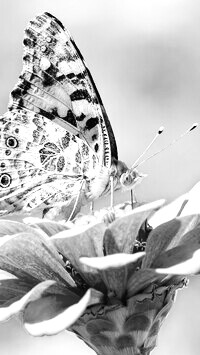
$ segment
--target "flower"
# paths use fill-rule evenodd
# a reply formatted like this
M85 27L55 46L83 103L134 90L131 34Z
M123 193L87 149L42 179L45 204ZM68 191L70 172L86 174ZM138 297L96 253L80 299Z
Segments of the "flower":
M21 317L25 327L30 334L37 336L56 334L66 329L73 332L98 354L132 355L149 354L155 346L159 329L174 302L176 291L187 284L186 275L199 273L200 267L199 249L200 241L199 207L193 202L198 201L199 183L192 191L178 200L154 213L162 205L163 201L142 205L130 211L130 207L125 204L115 209L117 217L112 223L99 221L99 214L83 225L80 218L74 226L50 221L39 220L29 225L19 222L0 220L0 320L4 321L17 314ZM155 228L148 227L147 219Z

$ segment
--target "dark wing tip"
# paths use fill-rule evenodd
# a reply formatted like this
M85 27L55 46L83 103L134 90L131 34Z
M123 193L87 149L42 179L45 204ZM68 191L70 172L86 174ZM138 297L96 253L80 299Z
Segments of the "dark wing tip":
M56 18L56 17L48 12L44 12L44 15L51 18L64 30L65 30L65 28L61 21Z

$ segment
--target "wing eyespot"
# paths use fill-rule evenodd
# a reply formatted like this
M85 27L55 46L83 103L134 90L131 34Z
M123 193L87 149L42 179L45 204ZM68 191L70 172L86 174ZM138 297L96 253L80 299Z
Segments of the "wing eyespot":
M10 175L6 173L4 173L0 175L0 187L5 188L9 187L11 183L12 179Z
M18 145L18 141L15 137L11 136L7 138L6 141L6 146L10 148L16 148Z

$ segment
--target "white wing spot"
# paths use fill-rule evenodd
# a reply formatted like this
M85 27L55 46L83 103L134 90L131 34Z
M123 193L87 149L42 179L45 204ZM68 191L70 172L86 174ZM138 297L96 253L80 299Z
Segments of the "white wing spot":
M44 45L41 46L41 51L44 52L46 51L46 46Z
M40 61L40 67L42 70L46 70L50 67L51 63L50 62L46 57L42 57Z

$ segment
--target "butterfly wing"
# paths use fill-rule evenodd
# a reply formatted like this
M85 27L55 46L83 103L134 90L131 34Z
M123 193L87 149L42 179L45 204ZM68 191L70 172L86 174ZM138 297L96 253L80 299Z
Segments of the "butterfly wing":
M28 25L25 31L23 65L23 70L20 76L19 81L11 94L11 98L9 104L9 109L18 108L25 108L40 114L46 117L66 130L78 136L87 142L97 155L101 165L110 167L112 162L112 158L118 158L116 144L113 132L101 99L91 75L79 50L74 41L59 20L47 13L38 16L32 21Z
M117 150L114 135L100 97L89 71L86 66L83 58L73 40L60 22L50 14L45 13L29 23L25 31L24 46L23 69L18 82L11 94L9 105L9 110L1 119L0 124L3 132L0 144L0 193L1 209L5 209L9 212L22 209L28 211L45 203L51 205L66 203L70 204L81 192L83 176L87 177L91 182L102 167L110 168L113 158L117 159Z
M80 192L84 175L89 171L93 172L93 179L97 171L99 164L97 156L93 151L84 141L50 121L45 117L30 111L23 109L19 110L15 109L0 118L1 133L0 148L0 210L8 213L22 209L27 212L43 204L50 205L60 205L63 203L68 204L76 198Z

